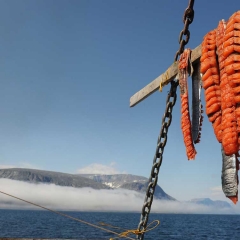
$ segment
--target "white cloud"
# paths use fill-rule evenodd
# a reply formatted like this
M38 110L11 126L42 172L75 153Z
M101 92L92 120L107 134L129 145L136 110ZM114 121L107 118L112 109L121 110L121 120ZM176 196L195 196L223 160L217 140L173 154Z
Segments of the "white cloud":
M208 196L214 200L221 200L231 202L224 194L222 188L222 186L216 186L214 187L213 187L209 189L209 193Z
M18 166L10 165L0 165L0 169L5 169L12 168L16 168Z
M127 173L125 172L121 172L116 168L116 164L115 162L111 162L110 165L106 165L95 163L89 165L85 167L81 168L77 170L77 173L84 174L112 174Z
M37 184L29 183L6 179L0 179L0 190L43 206L56 210L91 211L136 211L140 213L144 199L144 194L133 191L121 189L109 190L102 189L100 190L96 190L89 188L83 188L79 189L70 187L63 187L50 184L51 185L43 184ZM152 212L171 213L240 213L240 206L233 206L233 210L225 209L218 210L210 207L187 202L167 201L153 200ZM32 209L38 209L38 208L19 201L0 193L0 208L9 208Z
M217 195L222 195L223 194L222 187L223 186L215 186L217 187L210 188L212 195L216 196Z
M0 169L16 168L25 168L36 169L40 169L40 168L36 166L26 162L21 162L21 163L14 165L10 165L12 164L6 165L4 164L0 165Z
M39 167L30 163L26 162L21 162L19 165L20 168L24 168L35 169L41 169Z

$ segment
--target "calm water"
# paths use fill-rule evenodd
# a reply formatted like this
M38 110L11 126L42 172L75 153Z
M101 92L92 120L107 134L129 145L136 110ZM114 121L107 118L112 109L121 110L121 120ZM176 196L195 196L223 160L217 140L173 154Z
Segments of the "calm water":
M115 236L114 235L85 225L63 217L50 212L41 211L0 210L0 237L27 238L45 238L92 239L100 239L98 240L108 239ZM165 214L151 214L150 221L157 219L161 221L161 223L157 228L150 232L145 234L145 239L151 240L156 239L163 239L167 240L176 239L192 240L209 239L219 239L223 240L227 239L231 240L240 239L240 215L213 215ZM75 212L63 212L75 217L96 224L102 222L128 229L134 229L138 225L140 214L136 213L119 213Z

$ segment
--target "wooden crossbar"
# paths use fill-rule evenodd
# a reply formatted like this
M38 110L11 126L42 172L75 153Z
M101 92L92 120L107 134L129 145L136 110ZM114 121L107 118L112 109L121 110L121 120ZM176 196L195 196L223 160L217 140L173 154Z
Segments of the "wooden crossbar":
M130 107L133 107L149 96L157 90L158 90L160 86L160 82L162 83L162 87L166 85L175 78L178 72L178 62L174 62L164 73L159 76L154 80L146 86L136 93L130 98ZM198 61L200 59L201 55L201 44L198 46L193 50L192 49L191 58L191 62L194 63Z

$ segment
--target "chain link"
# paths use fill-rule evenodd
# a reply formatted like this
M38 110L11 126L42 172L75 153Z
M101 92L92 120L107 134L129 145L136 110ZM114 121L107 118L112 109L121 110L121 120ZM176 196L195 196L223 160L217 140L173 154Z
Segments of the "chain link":
M170 92L168 94L166 102L166 107L165 112L162 118L162 125L160 133L158 138L156 152L153 160L153 164L151 172L144 202L142 209L142 212L139 225L138 226L138 230L144 230L147 226L149 215L150 212L153 199L155 188L157 184L159 171L162 161L162 157L164 150L164 148L167 142L167 137L168 129L171 123L172 119L172 111L177 99L177 94L176 92L178 84L178 81L172 81L171 84ZM144 233L137 235L137 239L143 240L144 236Z
M175 61L177 61L178 57L183 53L185 45L189 42L190 36L190 31L188 30L189 26L193 21L194 17L194 11L193 7L194 3L194 0L189 0L189 2L188 6L185 11L183 17L184 28L183 29L180 33L179 38L179 45L180 43L179 49L176 53L175 57ZM187 36L186 37L186 39L183 39L183 35Z

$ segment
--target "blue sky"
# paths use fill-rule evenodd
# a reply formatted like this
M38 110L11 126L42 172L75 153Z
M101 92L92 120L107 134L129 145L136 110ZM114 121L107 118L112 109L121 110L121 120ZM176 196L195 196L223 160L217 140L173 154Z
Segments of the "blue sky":
M103 172L128 173L149 177L165 104L166 96L169 86L165 87L162 93L157 92L133 108L129 108L129 99L135 93L166 70L172 63L178 47L178 36L183 27L182 16L188 2L175 0L169 1L148 1L136 0L132 1L108 0L101 1L85 0L76 1L50 0L41 1L21 0L0 0L0 77L1 81L0 94L0 167L13 166L35 168L72 173L83 172L87 169L102 169ZM204 113L204 118L201 143L196 146L198 154L195 161L187 161L180 125L180 97L175 107L158 183L168 194L180 200L186 200L199 197L210 197L214 199L226 199L221 191L221 155L220 146L214 136L212 127ZM236 0L214 2L204 0L195 2L195 20L190 26L191 36L188 47L193 48L199 45L207 32L217 27L219 20L228 18L239 8Z

